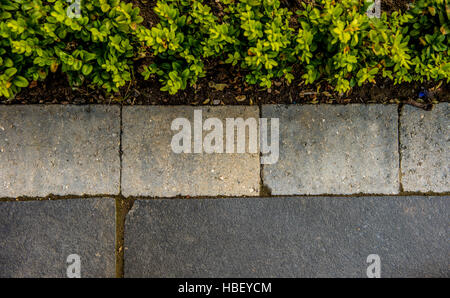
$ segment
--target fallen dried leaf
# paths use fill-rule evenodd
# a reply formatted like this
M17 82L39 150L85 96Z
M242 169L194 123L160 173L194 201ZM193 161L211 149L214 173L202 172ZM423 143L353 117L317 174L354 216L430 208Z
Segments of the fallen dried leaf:
M33 81L29 84L29 88L31 89L36 87L37 85L37 81Z
M216 89L216 91L222 91L227 87L229 86L226 84L217 84L213 82L209 82L209 87L212 88Z
M239 102L241 102L245 100L246 100L246 96L244 95L238 95L240 96L236 96L236 100Z

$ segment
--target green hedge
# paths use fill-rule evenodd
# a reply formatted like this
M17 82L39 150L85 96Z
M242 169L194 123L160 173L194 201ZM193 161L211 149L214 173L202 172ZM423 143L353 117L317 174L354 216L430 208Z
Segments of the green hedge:
M292 73L295 66L303 70L302 79L309 84L325 79L339 92L345 92L354 86L374 81L378 76L391 78L396 83L429 80L450 80L450 6L446 0L416 0L409 11L392 13L389 17L383 12L381 19L368 18L365 13L370 3L358 0L318 0L303 4L299 11L291 11L281 5L279 0L220 0L223 11L216 15L204 0L158 0L155 10L161 21L152 28L143 27L139 9L124 1L114 0L81 1L81 18L67 13L68 3L64 0L0 0L0 96L11 98L31 82L45 79L49 72L63 71L74 88L84 83L93 86L99 86L110 92L116 92L133 78L134 60L146 57L153 63L144 66L143 77L157 76L162 84L162 89L173 94L206 75L205 64L206 59L236 66L246 73L245 81L268 88L276 78L290 83L294 78Z

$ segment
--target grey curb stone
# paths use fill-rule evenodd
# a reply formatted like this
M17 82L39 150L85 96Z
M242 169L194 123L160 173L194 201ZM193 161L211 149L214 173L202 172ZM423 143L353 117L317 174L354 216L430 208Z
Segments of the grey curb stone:
M263 182L270 188L273 195L315 194L356 194L360 193L371 194L399 194L398 117L397 105L351 105L343 106L321 105L305 105L297 106L269 105L262 107L262 116L266 118L280 117L280 157L278 163L271 165L265 165L263 169Z
M122 195L127 196L142 196L173 197L178 195L197 196L225 195L232 196L239 196L243 195L254 196L259 195L260 179L260 169L259 154L225 154L197 154L173 153L171 146L172 137L179 131L171 131L171 122L177 118L186 118L190 120L193 129L193 118L194 110L202 109L203 121L207 118L216 117L222 120L232 117L252 118L259 119L259 107L243 107L239 106L217 107L165 106L128 106L123 108L123 124L122 147L123 152Z
M79 199L51 201L0 202L0 277L26 278L31 277L67 277L67 267L72 263L66 263L69 255L76 254L80 256L81 277L115 277L115 199L100 198L98 199Z
M371 254L378 254L381 261L381 277L449 277L450 256L449 231L450 202L449 197L355 197L351 198L333 197L299 198L269 198L184 200L176 199L154 200L137 200L127 217L125 229L125 277L245 277L249 278L264 277L367 277L367 257Z
M448 103L442 103L435 106L432 111L425 111L409 106L403 107L401 114L400 136L401 152L402 182L404 191L417 192L450 192L449 181L450 165L449 167L450 155L449 147L450 143L450 111Z
M102 106L28 105L26 106L0 106L0 197L17 197L21 196L42 197L52 194L56 195L113 194L119 194L120 172L120 158L119 154L120 136L120 106Z

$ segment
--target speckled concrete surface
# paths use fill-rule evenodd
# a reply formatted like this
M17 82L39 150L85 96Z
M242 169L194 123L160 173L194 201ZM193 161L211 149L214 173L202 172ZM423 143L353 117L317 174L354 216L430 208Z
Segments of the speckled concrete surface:
M449 231L450 197L359 197L354 198L330 197L222 199L185 200L174 199L166 200L138 200L128 215L125 228L125 277L241 277L245 278L268 277L367 277L367 256L377 254L380 258L381 277L450 277L449 266Z
M78 199L51 201L7 202L0 202L0 277L26 278L33 277L67 277L67 269L74 261L67 262L68 255L77 254L80 258L80 271L81 277L115 277L115 199L99 198L97 199Z
M150 106L142 107L136 106L134 107L123 107L123 134L122 141L123 159L122 192L124 196L147 196L170 197L179 195L200 196L215 195L238 196L259 196L260 180L260 168L259 153L245 153L241 154L215 153L174 153L171 146L172 137L179 131L171 131L171 122L177 118L185 118L191 120L193 130L193 120L194 110L201 109L197 107L183 106ZM207 118L217 117L225 123L225 118L236 118L240 117L244 119L252 118L259 119L259 107L228 106L230 107L210 107L202 108L203 121Z
M264 166L263 173L264 183L270 188L273 195L317 194L395 194L399 193L399 165L398 142L398 118L397 105L352 105L342 106L322 105L280 106L270 105L262 107L262 117L280 117L280 158L276 164Z
M42 197L52 194L56 195L119 194L120 172L120 158L119 154L120 136L120 107L114 106L84 106L40 105L36 106L29 105L25 106L0 106L0 197L10 197L14 198L19 196Z
M447 103L442 103L435 106L432 111L425 111L409 106L404 107L401 114L400 138L401 148L402 184L405 191L414 192L449 192L450 156L450 105Z

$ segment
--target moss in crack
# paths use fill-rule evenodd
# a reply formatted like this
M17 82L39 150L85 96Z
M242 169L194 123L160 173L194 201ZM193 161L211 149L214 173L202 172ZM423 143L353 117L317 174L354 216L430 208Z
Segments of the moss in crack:
M260 196L263 197L271 197L272 195L272 191L270 187L265 184L261 181L260 190Z
M135 200L127 198L122 197L118 197L120 198L116 198L116 278L124 278L124 249L125 251L124 242L125 224L126 216L133 206Z

